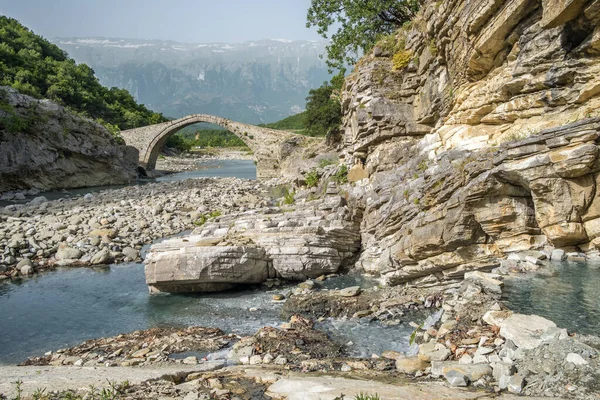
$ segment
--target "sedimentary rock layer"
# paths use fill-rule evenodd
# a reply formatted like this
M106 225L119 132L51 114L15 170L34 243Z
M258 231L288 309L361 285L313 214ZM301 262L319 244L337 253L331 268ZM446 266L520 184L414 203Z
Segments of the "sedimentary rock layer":
M357 221L353 220L342 197L331 196L322 201L315 201L296 206L264 209L228 215L197 229L189 236L169 240L153 245L146 259L146 281L153 291L180 292L216 291L230 288L238 284L259 284L270 278L280 278L292 280L302 280L336 272L342 267L351 264L360 247L360 238Z
M427 2L417 19L397 33L395 50L378 46L361 60L346 81L342 97L344 117L342 151L350 170L350 180L359 181L349 194L364 212L361 228L362 251L358 266L369 272L383 275L397 283L421 278L421 282L460 277L468 270L493 268L508 252L558 247L573 251L588 251L600 247L597 190L599 168L598 145L600 106L600 46L598 28L600 21L600 1L519 0L471 1Z

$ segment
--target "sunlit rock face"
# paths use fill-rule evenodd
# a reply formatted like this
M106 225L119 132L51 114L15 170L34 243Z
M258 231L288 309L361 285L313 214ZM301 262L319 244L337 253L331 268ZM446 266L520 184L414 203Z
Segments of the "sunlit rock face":
M0 87L0 102L2 106L0 113L0 192L18 189L28 189L33 188L45 190L131 183L137 179L137 163L138 153L135 148L119 144L111 134L101 125L89 119L78 116L61 106L48 100L39 100L23 94L9 87Z
M428 284L462 276L467 270L495 268L509 252L558 247L572 250L600 248L600 223L596 190L600 169L597 142L600 126L600 1L533 0L479 1L428 2L417 19L398 33L395 52L378 47L360 61L346 82L342 100L344 116L343 154L357 181L350 194L363 208L361 257L356 266L388 278L393 283L409 281Z
M172 239L153 245L145 261L146 280L152 291L177 292L202 292L225 290L241 284L257 284L276 278L299 281L337 272L344 266L351 264L360 247L360 237L357 221L353 219L343 198L336 196L329 196L322 200L275 208L270 208L223 216L197 229L189 236Z

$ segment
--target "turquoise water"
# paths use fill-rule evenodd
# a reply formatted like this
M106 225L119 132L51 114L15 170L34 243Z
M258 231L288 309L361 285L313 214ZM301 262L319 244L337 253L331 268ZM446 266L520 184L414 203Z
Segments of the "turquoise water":
M87 339L110 336L142 329L165 326L188 326L195 325L220 328L233 333L250 334L263 326L279 324L280 304L272 303L271 295L278 292L252 289L215 294L193 295L150 295L146 286L142 264L121 264L102 269L80 268L59 270L35 276L18 283L0 283L0 364L13 364L21 362L27 357L77 344ZM249 308L258 308L258 311L250 312Z
M99 269L86 268L64 269L38 275L20 282L0 284L0 364L18 364L30 356L41 355L47 351L73 346L85 340L156 327L179 326L195 326L216 327L228 332L244 335L253 334L263 326L278 326L282 323L281 314L282 303L272 302L272 294L287 292L286 288L267 290L263 287L243 287L239 290L213 294L170 295L166 294L150 295L146 286L142 264L122 264ZM407 351L408 339L412 329L408 324L410 316L402 325L391 327L386 327L377 322L329 320L319 325L341 344L353 342L348 351L352 356L369 357L374 353L380 354L385 350ZM365 288L371 286L368 282L342 277L327 281L327 286L332 288L360 284Z
M17 364L32 356L41 355L45 352L75 345L85 340L156 327L175 326L194 326L217 327L225 331L245 335L252 334L263 326L277 326L283 322L280 317L281 303L272 303L272 295L284 291L242 286L241 290L215 294L172 295L166 294L150 295L145 282L143 265L131 263L101 268L87 268L63 269L38 275L15 282L0 283L0 364ZM349 350L351 355L367 357L385 350L404 351L408 349L408 338L412 330L407 322L396 327L386 327L379 324L354 321L327 321L321 327L341 343L353 342ZM210 161L211 168L174 174L157 179L157 181L169 181L200 177L232 177L256 179L256 170L253 161L241 160ZM324 282L324 288L332 289L355 285L368 288L374 284L358 277L341 277ZM56 197L66 197L110 188L88 188L66 192L55 192ZM43 193L49 198L53 198L53 194Z
M216 160L212 161L205 161L198 164L205 168L199 170L189 171L163 176L155 179L156 182L167 181L177 181L191 178L210 177L234 177L255 180L256 178L256 167L253 160Z
M527 274L505 280L505 286L503 296L508 307L515 311L526 314L536 314L552 320L561 328L565 328L572 332L600 335L600 263L586 263L564 262L562 263L552 263L548 268L540 270L543 274Z

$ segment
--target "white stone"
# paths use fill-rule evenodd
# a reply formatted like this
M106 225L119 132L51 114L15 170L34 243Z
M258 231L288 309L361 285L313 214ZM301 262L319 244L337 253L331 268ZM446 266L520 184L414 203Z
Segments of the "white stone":
M589 363L582 356L576 353L568 353L565 359L566 362L571 363L578 366L586 365Z

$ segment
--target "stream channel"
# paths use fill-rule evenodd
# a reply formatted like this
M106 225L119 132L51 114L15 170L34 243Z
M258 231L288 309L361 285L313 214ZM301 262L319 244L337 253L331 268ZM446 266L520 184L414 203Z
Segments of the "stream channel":
M142 329L173 326L194 326L217 327L224 331L250 336L263 326L278 326L284 322L280 317L282 304L272 301L272 294L287 292L291 287L268 290L261 286L214 294L171 295L167 294L150 295L145 283L144 266L140 262L96 268L64 268L25 279L19 282L0 284L0 364L16 364L31 356L39 356L45 352L76 345L87 339L107 337ZM335 340L344 344L350 342L349 351L352 356L365 357L387 350L404 351L408 349L409 336L413 329L408 325L409 319L394 327L356 321L329 320L319 325ZM215 167L164 176L156 180L164 181L213 176L222 176L256 179L256 170L252 161L240 160L222 160L212 163ZM359 277L346 277L332 278L324 283L324 289L333 289L356 285L365 288L374 284ZM50 199L82 194L111 188L88 188L66 192L42 193Z

